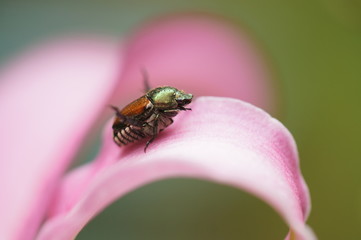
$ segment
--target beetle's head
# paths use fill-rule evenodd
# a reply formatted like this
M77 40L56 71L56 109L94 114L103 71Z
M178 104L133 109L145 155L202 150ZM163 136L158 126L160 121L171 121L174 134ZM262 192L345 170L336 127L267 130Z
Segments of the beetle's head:
M191 103L193 96L192 94L188 94L182 91L172 87L160 87L154 89L147 93L147 95L151 100L155 107L162 109L176 109L180 107L182 107L190 103Z

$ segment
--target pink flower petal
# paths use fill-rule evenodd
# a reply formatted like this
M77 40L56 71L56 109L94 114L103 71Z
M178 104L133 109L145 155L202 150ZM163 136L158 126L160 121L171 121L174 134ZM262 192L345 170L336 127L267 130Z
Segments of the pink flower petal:
M203 97L196 100L192 105L193 112L184 112L177 117L175 123L162 133L149 148L146 155L143 151L145 142L137 143L120 149L112 142L111 121L107 124L104 134L103 149L96 161L69 174L65 180L58 199L58 213L52 218L47 220L37 239L72 239L92 217L118 198L143 185L161 179L171 177L194 177L231 185L245 190L261 198L276 210L284 219L289 226L293 235L298 239L315 239L313 232L304 224L310 209L310 203L308 190L300 172L296 146L292 136L282 124L263 111L251 105L235 99L208 97ZM76 194L79 189L83 189L81 194Z
M0 200L0 233L1 239L32 239L43 218L60 177L79 148L83 143L86 134L103 109L117 82L116 76L119 72L120 61L118 47L109 39L80 39L74 40L66 40L46 44L19 57L0 72L0 114L1 118L0 131L0 181L2 194Z
M270 111L275 109L276 98L273 92L271 74L263 57L247 33L238 31L240 27L236 28L227 22L220 19L208 16L194 15L180 15L162 19L146 26L141 30L135 33L133 38L129 42L126 53L123 80L121 84L121 89L113 102L120 102L125 103L137 97L136 95L142 87L141 69L145 69L149 75L151 86L171 85L191 92L196 96L222 96L238 98Z

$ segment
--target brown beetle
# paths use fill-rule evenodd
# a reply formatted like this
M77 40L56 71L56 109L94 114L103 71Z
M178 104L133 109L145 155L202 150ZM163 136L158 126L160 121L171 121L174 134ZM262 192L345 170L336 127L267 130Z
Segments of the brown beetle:
M145 152L150 143L153 141L160 132L173 123L173 118L177 115L179 111L191 110L192 109L183 107L192 102L193 94L188 94L171 86L163 86L165 87L160 87L149 90L145 95L137 99L126 106L121 111L117 107L111 106L115 111L116 115L112 128L113 128L113 138L115 143L119 146L127 145L128 143L135 142L146 137L150 137L150 140L146 144L144 151ZM149 89L146 79L145 80L146 89Z

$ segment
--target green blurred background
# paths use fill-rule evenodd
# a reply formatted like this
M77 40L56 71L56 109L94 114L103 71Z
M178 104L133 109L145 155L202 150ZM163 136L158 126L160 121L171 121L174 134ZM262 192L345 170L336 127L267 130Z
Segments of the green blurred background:
M199 0L155 1L51 1L2 1L0 3L0 63L6 62L9 58L32 44L49 37L63 36L73 33L92 33L121 36L148 20L169 13L183 11L204 11L218 14L245 26L259 42L272 66L280 84L282 102L281 113L278 117L292 132L298 144L303 174L310 188L313 208L308 222L320 239L361 239L361 148L360 144L361 130L361 2L349 0L319 0L291 1L287 0L203 1ZM79 234L78 239L282 239L288 228L274 211L258 199L233 188L197 180L185 179L172 179L151 184L129 194L115 203L96 218Z

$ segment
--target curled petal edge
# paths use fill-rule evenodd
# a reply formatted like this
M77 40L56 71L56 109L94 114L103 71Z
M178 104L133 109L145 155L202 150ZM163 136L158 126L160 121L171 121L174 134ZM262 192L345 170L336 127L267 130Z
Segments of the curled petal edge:
M148 183L158 180L171 177L188 177L204 179L233 186L244 190L260 198L276 210L289 226L291 230L286 239L302 239L306 240L317 239L305 222L310 210L309 192L300 172L296 145L291 135L283 125L262 110L242 101L228 98L203 97L196 100L192 105L193 112L182 114L169 129L162 134L149 149L147 153L143 153L144 142L137 143L120 149L112 142L111 121L107 124L104 134L103 149L95 161L69 174L64 180L52 217L44 224L37 239L72 239L77 235L87 222L108 205L129 192Z

